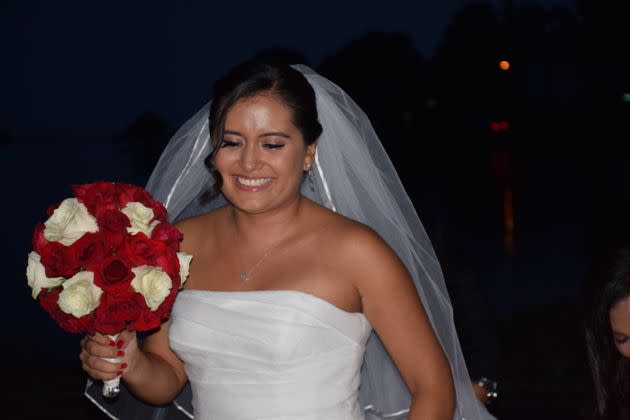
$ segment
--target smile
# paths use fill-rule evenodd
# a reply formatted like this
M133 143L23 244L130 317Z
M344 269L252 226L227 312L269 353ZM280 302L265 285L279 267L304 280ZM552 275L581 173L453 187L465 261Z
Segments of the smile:
M250 178L235 176L234 178L238 186L244 189L249 190L258 190L264 188L273 182L273 178Z

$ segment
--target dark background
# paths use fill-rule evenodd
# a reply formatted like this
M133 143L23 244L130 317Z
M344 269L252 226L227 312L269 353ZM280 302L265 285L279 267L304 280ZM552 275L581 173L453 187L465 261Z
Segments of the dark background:
M451 261L466 261L465 269L477 276L486 303L480 311L489 316L486 326L496 339L494 362L501 396L490 410L501 419L581 419L591 395L580 322L607 256L629 237L630 173L625 143L630 137L629 2L604 0L522 2L518 1L331 2L250 1L236 2L50 2L30 0L4 2L0 8L2 65L0 75L0 175L4 186L1 233L4 274L2 352L9 389L2 394L12 418L102 418L81 395L85 379L78 360L80 337L63 333L31 298L24 274L32 229L45 215L45 207L70 195L69 184L106 180L144 184L163 146L178 127L208 100L214 79L233 64L257 54L308 64L344 88L370 116L436 246L459 257L443 261L448 283ZM507 72L498 67L501 59L511 62Z

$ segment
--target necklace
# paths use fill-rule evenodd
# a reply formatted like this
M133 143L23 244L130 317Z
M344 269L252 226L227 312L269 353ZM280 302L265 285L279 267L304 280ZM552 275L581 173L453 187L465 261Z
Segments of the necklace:
M282 241L278 241L278 242L274 244L269 248L267 250L262 256L254 265L251 269L239 272L239 275L242 281L247 282L253 277L253 273L256 268L262 263L271 252L279 246Z

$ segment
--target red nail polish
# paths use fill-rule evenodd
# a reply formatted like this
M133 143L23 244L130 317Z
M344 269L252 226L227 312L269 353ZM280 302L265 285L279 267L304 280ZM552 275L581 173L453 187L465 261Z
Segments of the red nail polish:
M127 368L128 364L127 366L127 363L123 363L120 365L121 369L123 369Z
M117 374L117 376L122 376L123 372L122 371L118 371Z
M116 345L117 348L121 348L124 344L125 343L121 340L118 340L115 345Z
M124 357L125 353L123 350L118 350L117 355L117 356L122 357Z
M116 343L112 340L109 340L108 345L112 347L114 347Z

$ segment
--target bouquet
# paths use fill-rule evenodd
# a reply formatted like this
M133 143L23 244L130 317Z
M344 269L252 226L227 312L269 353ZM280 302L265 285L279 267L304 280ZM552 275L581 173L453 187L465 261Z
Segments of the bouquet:
M185 282L192 256L178 251L183 236L167 219L167 210L144 189L130 184L103 182L72 186L73 196L47 209L48 219L35 227L32 241L33 251L28 254L27 279L34 299L38 300L45 311L67 332L92 335L96 332L108 335L115 341L119 333L125 330L147 331L157 327L169 316L177 293ZM102 395L110 397L118 394L120 378L104 382Z

